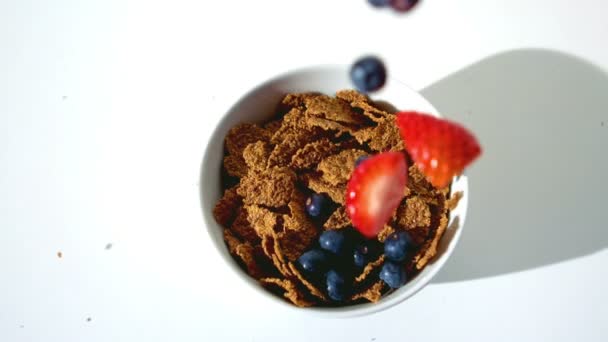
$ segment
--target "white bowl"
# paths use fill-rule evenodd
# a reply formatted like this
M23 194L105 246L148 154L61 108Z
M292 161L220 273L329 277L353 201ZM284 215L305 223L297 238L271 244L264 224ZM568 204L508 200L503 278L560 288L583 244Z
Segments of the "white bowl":
M238 123L247 122L264 122L272 116L278 103L286 93L315 91L331 95L342 89L352 88L348 73L348 68L344 66L318 66L289 72L274 78L262 84L243 96L223 117L213 132L208 143L202 163L200 181L200 193L204 222L211 238L218 251L226 262L226 267L230 268L253 290L273 303L303 312L332 317L348 317L364 315L386 309L407 299L423 288L443 266L451 254L460 237L466 214L468 202L468 182L466 176L456 177L452 185L452 192L463 191L464 195L450 215L448 228L440 243L438 254L422 271L402 287L383 298L379 302L333 308L297 308L264 289L256 280L248 276L238 265L229 253L223 239L222 227L216 222L212 214L213 207L223 193L220 178L222 161L224 152L224 138L229 129ZM370 95L373 100L386 102L400 110L412 110L430 113L439 116L435 108L417 92L397 80L389 78L385 86L379 91Z

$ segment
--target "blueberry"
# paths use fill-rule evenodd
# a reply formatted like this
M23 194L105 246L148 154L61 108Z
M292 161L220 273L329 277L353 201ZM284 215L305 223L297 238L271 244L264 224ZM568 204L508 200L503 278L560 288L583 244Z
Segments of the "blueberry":
M306 210L311 217L317 217L323 212L326 207L328 202L327 197L321 194L317 194L315 193L308 197L306 201Z
M350 69L350 76L352 81L357 89L362 92L368 92L377 90L383 86L386 80L386 72L385 67L382 61L376 57L371 56L367 56L356 61Z
M297 260L300 265L302 269L310 273L316 273L324 271L327 265L327 258L326 254L322 251L318 249L314 249L306 252L301 255Z
M359 244L354 248L353 253L353 264L357 267L361 268L363 267L369 262L370 258L369 259L371 252L371 247L368 243L364 242Z
M385 7L389 5L390 1L391 0L368 0L369 4L373 6L374 7Z
M390 5L395 11L400 12L406 12L412 9L419 1L417 0L390 0Z
M326 285L327 293L330 298L335 301L340 301L344 300L346 292L346 287L345 280L343 275L334 270L329 270L326 275Z
M410 248L412 243L408 233L403 231L402 231L391 234L385 241L384 244L384 250L385 256L389 259L393 261L403 261L405 258L409 248Z
M382 280L391 288L398 288L405 284L407 279L403 265L401 265L388 261L386 261L383 266L378 277Z
M362 162L371 157L367 155L363 155L365 156L360 156L355 162L355 167L359 166Z
M327 230L322 233L319 237L319 243L321 248L328 251L338 255L341 254L344 249L345 242L345 238L344 233L338 230Z

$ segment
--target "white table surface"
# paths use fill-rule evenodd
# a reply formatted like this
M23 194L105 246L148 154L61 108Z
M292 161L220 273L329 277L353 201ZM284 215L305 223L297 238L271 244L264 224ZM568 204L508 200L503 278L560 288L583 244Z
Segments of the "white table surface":
M323 1L56 1L4 0L0 6L0 341L405 341L608 341L608 226L603 219L608 189L608 78L586 62L607 70L608 3L600 0L425 0L412 15L399 16L370 9L363 0ZM324 63L347 64L365 52L382 55L391 75L421 90L445 114L465 123L477 132L486 149L484 158L470 170L471 194L470 218L456 252L433 283L409 300L389 310L371 316L341 320L323 319L284 311L250 295L221 262L203 227L198 198L199 166L209 133L219 118L240 95L266 78L296 67ZM578 61L553 51L579 56Z

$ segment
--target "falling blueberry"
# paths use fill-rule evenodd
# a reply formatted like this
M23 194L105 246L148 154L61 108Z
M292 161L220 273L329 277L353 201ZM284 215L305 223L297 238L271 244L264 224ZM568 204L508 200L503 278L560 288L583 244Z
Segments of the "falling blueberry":
M306 210L311 217L318 217L325 210L328 201L325 195L313 193L306 201Z
M363 155L358 158L357 159L355 162L355 167L359 166L362 162L371 157L367 155Z
M390 5L395 11L400 12L406 12L412 9L419 1L417 0L389 0L390 4Z
M393 261L402 261L404 260L409 249L412 244L411 239L408 233L404 231L400 231L390 235L384 242L384 250L385 256L389 259Z
M369 4L373 6L374 7L380 8L381 7L386 7L390 4L390 0L368 0Z
M327 264L327 257L323 251L317 249L313 249L302 254L297 260L300 265L302 269L310 273L316 273L324 271Z
M334 270L329 270L326 275L326 283L327 293L330 298L335 301L340 301L344 300L346 292L346 287L345 280L343 275Z
M383 266L378 277L382 280L391 288L398 288L406 283L406 276L405 271L403 266L389 261L386 261Z
M333 253L337 255L341 254L344 249L345 241L345 237L343 232L339 230L327 230L322 233L319 237L319 244L321 248L325 250Z
M386 78L386 70L384 64L379 58L372 56L367 56L356 61L350 69L350 76L353 83L358 90L362 92L371 92L380 89L385 84Z

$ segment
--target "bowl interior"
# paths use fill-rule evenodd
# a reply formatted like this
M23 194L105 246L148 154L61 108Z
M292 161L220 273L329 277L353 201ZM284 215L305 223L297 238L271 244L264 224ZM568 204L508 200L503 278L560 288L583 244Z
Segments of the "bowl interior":
M214 221L212 212L215 202L222 196L221 170L224 148L223 140L229 129L236 124L244 122L264 122L272 117L277 105L286 93L314 91L332 95L338 90L352 88L348 75L348 68L341 66L324 66L298 70L282 75L264 83L242 97L222 118L212 134L208 143L202 163L200 181L200 195L204 222L214 244L228 265L248 284L250 289L265 296L271 301L290 308L296 308L264 289L241 269L229 253L223 241L222 227ZM438 254L419 274L398 290L382 299L377 303L364 304L335 308L314 308L298 309L302 312L309 312L336 317L344 317L362 315L385 309L406 299L414 294L430 281L443 265L451 253L461 235L461 228L464 223L468 201L468 182L466 176L456 177L452 185L452 192L463 191L464 195L455 209L451 212L448 228L440 243ZM389 78L382 90L370 96L373 100L388 104L400 110L416 110L439 116L435 108L417 92L396 80Z

